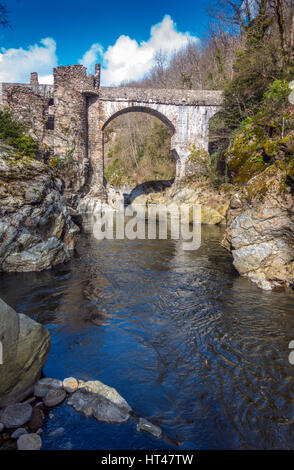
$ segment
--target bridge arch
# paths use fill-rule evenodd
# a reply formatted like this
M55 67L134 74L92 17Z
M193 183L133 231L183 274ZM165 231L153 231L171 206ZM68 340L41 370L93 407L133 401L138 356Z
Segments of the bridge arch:
M124 114L137 112L146 113L159 119L169 130L171 134L171 150L174 158L176 169L176 180L180 179L200 171L198 167L190 158L190 149L191 145L208 150L209 118L219 110L220 92L185 90L166 90L111 87L101 87L98 92L91 92L85 89L87 116L87 128L85 133L87 141L86 149L89 166L90 180L89 184L91 195L99 195L105 192L104 163L105 137L103 132L111 121Z
M165 115L158 111L152 108L145 106L128 106L128 107L121 109L120 110L113 113L106 121L103 125L102 127L102 131L104 131L106 127L109 123L120 115L132 112L140 112L149 114L159 119L160 120L168 127L173 135L176 131L175 127L173 124Z
M170 136L170 149L173 157L174 167L174 171L173 180L177 173L178 160L178 156L173 144L173 139L177 131L176 127L172 121L160 110L150 106L150 105L143 103L138 104L132 103L124 104L123 108L121 103L114 103L112 102L110 106L106 106L106 111L104 115L104 121L101 122L102 140L102 158L103 172L104 182L106 182L105 175L106 170L107 166L105 136L105 132L108 126L111 122L117 118L127 114L134 113L141 113L146 114L157 119L166 126L169 132Z

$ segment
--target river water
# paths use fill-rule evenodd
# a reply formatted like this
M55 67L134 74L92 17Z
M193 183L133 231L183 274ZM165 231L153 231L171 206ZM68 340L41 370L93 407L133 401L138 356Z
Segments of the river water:
M179 241L171 240L111 240L97 241L92 235L90 221L80 239L75 257L67 264L43 273L2 274L0 278L0 296L19 312L23 312L46 326L50 331L52 338L52 348L44 370L46 376L60 378L71 376L86 380L98 379L116 388L132 407L137 415L146 417L164 430L166 438L158 440L143 432L137 432L135 419L121 425L100 423L93 418L86 418L65 404L53 410L54 418L47 420L42 438L44 449L292 449L294 445L294 365L289 364L289 342L294 339L294 293L287 291L262 291L247 280L239 277L232 265L231 256L219 245L223 234L221 227L203 227L201 248L196 251L183 251ZM59 437L50 437L49 432L62 426L66 431Z

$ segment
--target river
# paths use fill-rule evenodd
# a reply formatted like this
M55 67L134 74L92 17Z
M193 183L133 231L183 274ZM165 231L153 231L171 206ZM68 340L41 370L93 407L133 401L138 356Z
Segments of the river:
M294 366L289 363L289 342L294 339L294 293L287 291L263 291L237 274L233 267L231 255L219 245L224 229L214 226L203 227L201 248L196 251L183 251L178 240L108 240L98 241L92 236L91 221L87 222L85 231L80 238L75 256L68 264L40 273L1 274L0 297L17 310L44 324L50 331L52 338L52 348L44 370L46 376L62 379L71 375L86 380L98 379L116 388L134 409L135 413L152 421L164 430L166 438L158 440L143 432L137 433L135 419L121 425L100 423L93 418L86 418L65 404L53 410L53 418L46 421L42 438L44 449L292 449L294 445ZM50 431L63 426L65 432L59 437L49 437Z

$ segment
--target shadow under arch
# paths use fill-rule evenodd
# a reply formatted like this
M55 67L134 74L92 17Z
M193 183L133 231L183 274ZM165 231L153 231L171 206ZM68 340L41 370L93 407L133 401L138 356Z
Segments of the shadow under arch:
M148 107L142 106L133 106L122 109L116 112L110 117L107 120L102 127L102 131L104 131L108 124L114 119L123 114L125 114L131 112L141 112L146 113L158 118L160 120L168 127L172 134L174 134L176 130L172 122L164 115L158 111L154 109Z
M164 191L166 189L171 187L175 180L175 178L168 180L158 180L146 181L135 186L129 194L124 194L124 203L125 207L129 205L138 197L143 194L156 193Z

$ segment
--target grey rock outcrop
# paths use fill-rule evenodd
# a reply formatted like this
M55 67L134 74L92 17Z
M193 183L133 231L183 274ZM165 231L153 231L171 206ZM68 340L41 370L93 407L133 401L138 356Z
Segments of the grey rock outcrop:
M22 400L32 392L35 383L39 378L49 352L50 346L50 335L47 329L42 326L25 315L16 313L13 309L0 299L0 340L3 347L3 364L1 365L0 386L0 407Z
M269 290L276 286L283 285L293 285L294 278L294 199L289 188L285 184L285 171L275 167L270 167L260 175L253 177L242 190L232 198L227 219L227 229L223 245L232 251L234 265L240 274L247 277L264 289Z
M0 143L0 271L41 271L68 260L70 256L70 252L74 247L75 239L79 229L73 222L64 197L61 193L62 189L62 183L48 166L37 160L29 157L19 156L15 150L8 146Z
M160 207L167 210L167 216L170 218L178 218L182 206L185 205L189 210L188 218L184 218L184 222L193 222L193 206L197 205L201 205L201 223L207 225L226 224L226 215L229 205L233 186L228 184L223 185L219 190L215 189L207 177L201 177L196 181L188 183L178 183L172 186L160 182L144 183L140 185L132 190L126 186L119 188L107 187L107 204L98 198L87 196L80 200L78 210L82 213L100 214L114 209L122 211L126 205L136 211L141 207L143 213L152 215L153 211L160 210Z
M99 421L111 423L119 423L127 421L130 417L131 408L123 397L113 388L106 385L99 381L80 382L79 390L72 394L68 401L68 405L72 406L76 411L81 412L88 417L93 416Z

